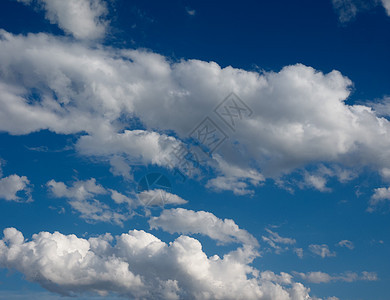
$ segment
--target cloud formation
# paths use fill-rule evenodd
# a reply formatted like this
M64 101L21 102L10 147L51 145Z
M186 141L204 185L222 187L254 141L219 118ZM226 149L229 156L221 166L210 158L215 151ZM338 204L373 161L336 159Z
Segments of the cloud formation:
M177 209L164 210L160 216L151 218L149 222L151 229L155 229L160 228L170 233L193 234L200 234L208 236L212 239L224 244L234 242L254 247L258 247L258 241L250 234L246 230L240 229L238 225L231 219L220 219L210 212L189 210L181 208L175 208Z
M32 4L38 8L42 8L46 13L45 17L53 24L57 24L65 33L73 35L76 39L87 40L92 40L104 37L107 29L108 23L103 17L108 13L105 2L100 0L69 0L65 1L59 0L16 0L27 5L32 5Z
M14 174L7 177L2 178L0 177L0 199L4 199L8 201L25 202L32 202L31 190L31 186L30 182L26 176L21 176Z
M387 15L390 16L390 1L388 0L332 0L332 2L334 9L338 15L340 23L346 23L355 19L356 15L361 12L371 9L379 5L382 5L386 11Z
M260 273L249 265L253 258L252 250L244 247L226 254L221 258L216 255L209 257L202 251L202 245L196 239L186 236L181 236L168 245L145 231L132 230L114 238L109 234L85 240L74 235L64 235L58 232L53 233L43 232L33 235L32 240L28 242L16 228L6 228L4 232L4 237L0 242L0 265L23 273L27 280L38 283L49 291L69 296L92 292L105 296L114 293L133 299L259 299L302 300L313 299L308 295L309 289L299 283L293 282L288 274L277 275L271 272Z
M374 189L374 193L371 197L369 201L369 206L367 209L367 211L371 212L375 211L378 207L390 201L390 187L388 188L384 187L382 188L378 188Z
M337 71L325 74L310 67L299 64L285 67L278 72L256 73L230 67L222 68L217 63L194 60L169 61L166 57L150 52L138 50L115 49L108 47L91 48L82 43L45 34L14 35L2 30L0 34L0 93L0 104L3 108L0 114L0 130L13 134L27 134L44 129L63 134L81 134L75 147L81 154L98 157L110 163L112 172L129 177L132 164L154 164L168 168L178 167L170 162L174 157L173 149L183 144L189 133L208 114L220 123L213 110L233 90L253 112L251 116L236 120L237 124L233 131L223 124L219 124L230 138L206 161L206 167L213 170L207 186L219 191L230 190L239 195L250 194L253 187L262 183L267 178L279 179L293 172L301 173L303 186L312 186L323 191L327 190L326 179L334 177L341 181L345 179L351 168L354 174L367 165L381 173L385 168L390 169L390 125L387 119L377 116L373 109L364 105L349 105L345 103L349 95L352 82ZM318 173L304 172L306 166L321 163ZM145 129L128 127L135 122L134 118L138 119ZM31 101L31 88L40 96Z
M332 257L336 256L336 253L329 250L329 246L325 244L318 245L316 244L311 244L310 246L309 244L309 249L312 253L321 257L321 258Z
M50 180L46 185L51 195L57 198L65 198L74 211L77 211L86 222L105 222L114 223L118 225L123 225L123 222L132 217L135 209L141 206L146 207L170 205L179 205L186 204L187 201L176 195L163 190L156 189L143 191L135 195L125 195L113 189L107 189L96 183L95 177L88 180L80 180L74 181L70 187L62 182L58 182L54 180ZM107 199L109 194L111 199ZM115 202L116 206L112 206Z
M289 249L287 245L293 245L297 242L296 241L295 239L282 237L277 233L270 230L271 229L266 229L268 236L262 236L262 240L268 244L271 248L273 248L276 254L280 254L284 251ZM296 249L295 251L300 258L303 254L303 250L302 249L300 250Z
M363 271L360 275L355 272L346 272L342 274L338 275L333 275L333 276L323 272L318 271L314 272L302 273L294 272L295 276L299 277L304 280L311 283L326 283L339 281L344 282L367 281L374 281L378 280L377 274L375 272L371 272Z
M355 247L353 243L354 242L352 242L348 240L342 240L338 243L337 244L338 246L348 248L349 250L353 250Z

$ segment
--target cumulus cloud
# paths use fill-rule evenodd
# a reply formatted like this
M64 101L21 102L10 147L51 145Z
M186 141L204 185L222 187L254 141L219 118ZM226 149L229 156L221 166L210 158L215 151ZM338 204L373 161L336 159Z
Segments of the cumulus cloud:
M338 246L347 248L351 250L355 249L354 248L354 246L353 242L352 242L348 240L343 240L338 243L337 244Z
M26 176L20 176L15 174L0 179L0 199L4 199L8 201L25 202L32 202L31 191L31 186L30 182Z
M80 39L91 40L104 37L107 29L108 22L103 18L108 12L104 1L98 0L69 0L65 1L59 0L16 0L27 5L37 4L37 7L44 9L46 12L45 18L53 24L57 24L65 32L74 36L75 38Z
M20 271L29 281L36 282L48 290L65 296L76 296L86 293L95 293L105 296L115 293L133 299L263 299L296 300L312 299L309 295L309 289L291 280L291 276L285 273L278 275L271 272L260 272L249 265L253 255L251 250L244 247L225 254L222 258L216 255L209 257L202 251L202 246L198 240L187 236L181 236L168 245L145 231L132 230L114 238L109 234L93 238L85 239L72 235L64 235L60 233L41 232L33 236L31 241L26 240L20 231L13 228L6 228L0 244L0 266Z
M231 219L224 219L224 220L217 218L213 213L202 211L194 211L181 208L164 210L160 216L151 218L149 222L151 229L155 229L160 228L170 233L193 234L200 234L205 235L221 243L228 243L235 242L250 246L257 247L258 243L254 237L244 229L240 229L238 225Z
M324 244L319 245L315 244L311 244L310 246L309 244L309 250L314 254L322 257L323 258L336 256L336 253L329 250L329 249L328 245Z
M390 169L390 127L388 119L378 116L370 106L346 104L352 82L337 71L325 74L310 67L299 64L285 67L278 72L256 73L230 67L222 68L217 63L194 60L184 60L173 62L158 54L137 50L116 49L107 47L91 48L82 43L45 34L13 35L1 30L0 35L0 106L0 130L13 134L26 134L44 129L63 134L81 134L76 149L84 155L96 156L110 163L112 172L117 175L128 176L131 164L154 164L169 168L178 167L171 164L172 150L184 141L199 122L209 115L217 122L229 137L210 158L206 165L214 170L206 186L218 190L231 190L237 194L250 194L253 187L259 185L267 178L277 179L298 170L307 186L312 186L325 192L328 188L325 181L332 177L342 181L352 177L343 171L353 169L353 175L366 165L380 171L386 168ZM254 113L238 120L234 131L221 125L221 121L213 110L231 91L235 92ZM324 173L305 173L305 166L320 163L332 171ZM145 129L128 128L135 116L140 121ZM31 88L40 96L31 101Z
M355 272L346 272L342 274L337 275L333 275L333 276L323 272L318 271L314 272L302 273L294 272L294 275L308 282L313 283L326 283L339 281L344 282L367 281L375 281L378 279L376 273L372 272L363 271L360 275Z
M95 199L95 196L107 194L108 190L96 183L95 177L85 181L75 181L72 186L69 187L62 182L57 182L54 180L50 180L46 185L53 196L57 198L65 198L69 199L68 202L72 209L78 212L83 219L87 222L111 222L119 225L123 225L123 222L131 217L131 213L125 212L118 208L113 208L107 204ZM125 201L124 196L117 192L111 191L112 199L117 203L121 203L125 202L129 205L130 201Z
M378 188L374 189L374 193L371 197L369 202L369 206L367 209L367 211L372 212L376 210L378 206L382 205L390 201L390 187L388 188L384 187L382 188Z

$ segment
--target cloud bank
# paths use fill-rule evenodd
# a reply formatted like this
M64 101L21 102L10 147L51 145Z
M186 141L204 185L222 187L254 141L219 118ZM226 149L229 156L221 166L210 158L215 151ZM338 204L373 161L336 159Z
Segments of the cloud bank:
M253 258L253 251L245 246L226 254L221 258L216 255L209 257L202 251L202 246L198 240L187 236L181 236L168 245L145 231L132 230L114 238L109 234L86 240L73 235L64 235L58 232L53 233L43 232L33 235L32 240L28 242L16 228L6 228L4 232L4 237L0 242L0 265L23 273L27 280L38 283L48 290L59 294L71 296L90 292L106 296L112 292L131 299L256 299L303 300L312 299L308 294L309 290L299 283L292 282L290 277L285 275L276 275L271 272L261 274L249 265Z

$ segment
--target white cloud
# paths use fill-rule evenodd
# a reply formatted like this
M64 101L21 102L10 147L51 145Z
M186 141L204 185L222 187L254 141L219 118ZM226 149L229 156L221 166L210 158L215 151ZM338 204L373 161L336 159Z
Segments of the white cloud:
M90 199L96 195L107 194L107 190L100 185L96 184L96 178L92 178L85 181L75 181L72 187L68 187L62 182L57 182L53 180L50 181L46 184L55 197L60 197L73 198L79 200L83 200Z
M379 207L380 205L390 201L390 187L388 188L382 187L384 188L378 188L374 189L374 193L371 197L369 202L369 206L367 209L367 211L372 212L377 209L378 205Z
M31 187L30 182L26 176L19 176L15 174L0 179L0 199L4 199L8 201L25 202L32 202L31 191Z
M164 210L159 217L152 217L149 221L151 229L155 229L160 228L170 233L193 234L200 234L205 235L221 243L229 243L234 242L256 247L258 246L257 240L245 230L239 228L232 219L220 219L210 212L200 211L197 212L181 208L176 209Z
M386 10L387 14L390 16L390 0L381 0L383 5Z
M126 130L122 133L115 134L113 133L102 136L90 135L81 137L77 144L77 148L82 154L92 156L109 157L113 155L126 155L130 160L137 164L155 164L161 166L170 167L170 157L172 156L173 148L178 146L179 142L173 137L168 136L164 134L142 130L134 130L132 131ZM122 164L126 161L122 160ZM117 172L117 168L113 170Z
M302 273L294 272L294 275L308 282L313 283L326 283L339 281L344 282L367 281L374 281L378 280L376 272L369 272L365 271L361 272L361 276L357 273L353 272L347 272L337 275L333 275L333 276L323 272L318 271L314 272Z
M336 253L330 251L328 245L324 244L320 245L312 244L313 245L309 245L309 250L313 253L323 258L328 257L332 257L336 256Z
M217 191L223 191L228 190L233 191L234 194L239 195L243 195L252 194L253 190L248 187L258 186L261 182L265 181L264 175L255 170L250 168L243 168L239 166L229 163L223 159L220 155L217 154L212 157L214 158L213 163L215 163L215 168L219 173L217 177L209 180L206 185L206 187L211 188Z
M184 60L172 63L167 58L154 53L137 50L124 50L101 47L93 50L84 44L44 34L30 34L26 36L16 36L1 30L0 47L1 80L0 85L0 130L14 134L24 134L45 129L64 134L83 133L77 142L77 150L84 155L97 156L111 164L112 173L127 176L131 164L154 164L171 168L169 160L172 156L172 148L180 144L179 138L184 139L205 116L209 114L218 119L213 113L215 106L233 90L254 112L250 117L240 120L234 132L225 128L230 139L224 143L207 163L207 167L213 168L216 177L209 179L207 186L219 190L231 190L237 194L250 194L253 187L262 183L265 178L278 178L296 171L303 175L305 166L319 163L331 165L332 172L324 174L310 173L307 182L321 190L326 190L325 180L333 176L342 182L351 177L344 171L353 168L357 172L365 166L369 166L380 171L390 166L390 122L378 116L370 107L362 105L347 105L345 101L350 93L351 81L336 71L325 74L314 69L300 64L285 67L278 72L256 73L230 67L222 68L215 63L196 60ZM145 130L132 130L128 124L135 115L146 126ZM32 87L40 95L40 99L33 102L27 100ZM175 137L168 135L169 130L176 132Z
M375 272L371 272L363 271L361 276L361 280L374 281L378 280L378 277L376 273Z
M95 196L108 194L108 191L100 185L96 184L96 179L92 178L85 181L75 181L71 187L66 186L63 182L57 182L54 180L49 181L46 185L54 197L61 198L67 198L70 206L76 211L80 213L80 217L91 223L98 222L110 222L119 225L123 225L123 222L131 217L131 213L125 211L124 212L118 208L112 208L107 204L95 199ZM117 203L122 201L129 205L132 202L123 200L125 196L111 190L111 198Z
M48 189L55 198L67 198L70 206L76 211L80 213L80 217L91 223L98 222L109 222L121 225L127 220L133 216L135 209L141 206L148 207L153 206L176 205L186 204L187 201L176 195L163 190L158 189L143 191L137 194L125 195L113 189L107 189L96 183L95 177L85 181L81 180L74 181L71 186L67 186L64 182L57 182L51 179L46 185ZM113 207L111 202L106 199L95 199L98 197L104 196L109 194L116 206Z
M383 6L390 17L390 0L371 0L367 1L357 0L332 0L332 3L335 10L339 17L339 21L342 23L346 23L350 21L355 19L356 15L361 12L371 9L378 5L383 5Z
M355 249L354 248L354 246L353 242L352 242L348 240L343 240L338 243L336 244L341 247L345 247L351 250Z
M303 249L301 248L294 248L294 252L299 258L303 258Z
M3 167L5 163L5 161L4 160L0 158L0 178L3 177Z
M339 21L343 23L351 20L354 19L359 10L359 8L357 5L356 1L352 0L332 0L333 6L339 16Z
M154 189L152 190L146 190L141 192L137 194L137 196L140 202L143 205L147 207L150 206L155 206L174 205L180 205L188 203L189 202L176 195L161 189Z
M38 6L43 8L46 12L46 18L53 24L57 24L65 32L74 36L75 38L80 39L91 40L104 37L107 29L108 22L103 19L108 12L105 4L106 3L100 0L69 0L65 1L61 0L37 0ZM31 0L16 0L30 6L34 2Z
M113 175L117 176L121 176L126 179L128 180L132 180L133 178L129 164L123 157L119 156L112 156L109 161L111 166L110 171Z
M312 283L327 283L331 281L333 277L326 273L317 271L319 272L317 272L301 273L295 273L295 275L300 277L305 280Z
M270 230L271 229L266 229L268 236L262 236L263 241L265 241L270 247L274 249L276 254L279 254L283 251L288 250L288 246L284 246L287 245L292 245L296 243L296 239L282 237L277 233Z
M43 232L33 235L31 242L25 240L22 233L13 228L6 228L4 232L4 237L0 242L0 266L20 271L29 281L36 282L50 291L64 295L75 296L85 293L95 293L105 296L115 293L133 299L256 299L300 300L312 298L308 295L309 289L291 280L291 276L285 273L278 275L268 272L260 273L250 265L252 252L244 247L226 254L221 258L216 255L209 257L203 252L200 242L188 236L181 236L168 245L151 234L141 231L133 230L115 237L115 244L110 234L86 240L73 235L64 235L58 232L53 233Z
M194 9L192 9L188 7L186 7L186 11L188 15L193 16L196 14L196 10Z

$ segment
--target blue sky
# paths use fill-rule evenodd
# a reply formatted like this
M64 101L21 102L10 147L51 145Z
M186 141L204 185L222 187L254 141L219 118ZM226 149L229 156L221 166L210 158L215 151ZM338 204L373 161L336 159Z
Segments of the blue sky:
M0 299L58 299L62 296L74 296L80 299L329 299L389 299L390 267L389 203L390 199L390 93L388 88L390 61L390 4L389 0L251 1L209 1L41 0L5 0L0 5L0 228ZM159 182L145 186L145 178Z

